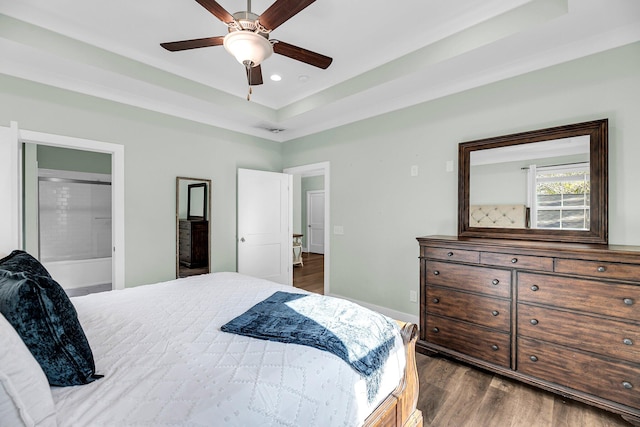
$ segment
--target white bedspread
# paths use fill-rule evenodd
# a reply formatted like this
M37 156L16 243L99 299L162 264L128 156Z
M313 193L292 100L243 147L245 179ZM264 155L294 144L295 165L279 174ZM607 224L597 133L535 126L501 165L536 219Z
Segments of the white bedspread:
M266 341L221 332L219 327L278 290L303 292L294 288L233 273L215 273L123 290L72 298L94 354L97 372L106 377L87 385L53 389L58 426L357 426L397 385L404 371L405 359L401 336L397 335L396 344L384 368L384 378L376 400L368 404L365 381L346 363L330 353L304 346Z

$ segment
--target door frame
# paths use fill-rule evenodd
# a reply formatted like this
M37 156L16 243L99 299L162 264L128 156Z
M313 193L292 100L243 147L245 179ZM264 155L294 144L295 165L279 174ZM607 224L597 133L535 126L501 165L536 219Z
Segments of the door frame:
M10 228L5 234L12 233L11 244L13 248L22 248L23 225L22 212L22 144L27 143L111 154L112 199L112 289L125 289L125 228L124 205L125 201L124 192L124 146L117 144L19 129L17 122L11 122L10 131L13 135L9 144L12 155L8 157L6 162L0 162L0 166L8 165L11 169L10 188L14 190L11 199L16 206L5 226ZM0 140L1 144L8 140ZM17 161L17 168L13 163Z
M309 164L293 167L283 169L283 172L293 175L310 176L315 176L324 175L325 206L325 212L324 223L325 227L324 232L325 243L324 266L324 294L326 295L330 293L330 234L329 230L330 218L330 161Z

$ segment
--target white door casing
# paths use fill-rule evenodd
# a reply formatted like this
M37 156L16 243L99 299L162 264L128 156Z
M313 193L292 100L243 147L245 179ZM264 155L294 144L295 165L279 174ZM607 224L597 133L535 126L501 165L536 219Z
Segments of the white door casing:
M16 122L11 122L11 128L0 127L0 171L0 190L7 189L10 207L5 213L0 211L0 253L22 248L22 207L21 151L22 143L29 143L98 152L111 154L112 164L112 244L113 248L112 259L112 289L125 289L125 266L124 195L124 146L117 144L24 130L20 130Z
M7 256L13 249L22 249L22 227L21 178L22 174L21 169L21 144L19 144L18 128L16 122L11 122L11 127L0 127L0 193L7 204L0 211L0 257Z
M292 186L292 176L287 174L243 169L238 169L238 269L239 273L261 278L288 285L293 285L292 254L292 194L290 190Z
M324 211L325 193L323 190L307 191L307 227L308 233L307 244L309 252L320 254L324 254L324 232L325 224Z

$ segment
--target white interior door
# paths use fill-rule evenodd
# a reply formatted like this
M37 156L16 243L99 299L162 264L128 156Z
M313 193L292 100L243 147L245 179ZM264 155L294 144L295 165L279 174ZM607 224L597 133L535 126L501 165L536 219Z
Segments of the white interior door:
M324 234L325 222L324 218L325 214L325 195L324 191L307 191L307 213L308 235L307 237L308 251L313 253L324 254Z
M238 169L238 272L288 285L293 285L292 254L292 195L290 191L293 176L286 174L242 169Z

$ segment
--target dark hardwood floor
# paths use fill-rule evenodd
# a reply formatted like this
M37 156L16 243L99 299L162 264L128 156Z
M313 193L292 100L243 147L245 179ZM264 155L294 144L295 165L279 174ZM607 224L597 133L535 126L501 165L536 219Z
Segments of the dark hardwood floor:
M620 416L534 388L524 384L473 368L457 362L438 357L431 357L418 353L416 355L420 385L418 407L424 414L424 427L631 427ZM294 286L316 293L323 294L324 255L303 252L303 266L294 266Z
M424 414L424 427L629 427L630 425L619 416L536 388L452 361L438 357L431 357L418 353L416 355L420 385L418 407Z
M304 289L308 291L320 294L324 294L324 255L306 252L302 253L303 266L298 265L294 266L294 280L293 278L294 287Z

